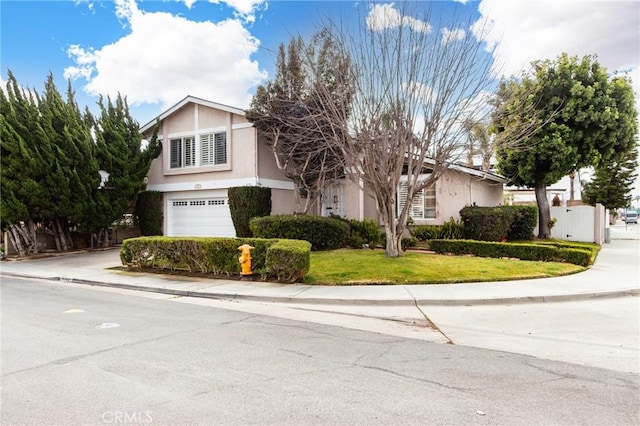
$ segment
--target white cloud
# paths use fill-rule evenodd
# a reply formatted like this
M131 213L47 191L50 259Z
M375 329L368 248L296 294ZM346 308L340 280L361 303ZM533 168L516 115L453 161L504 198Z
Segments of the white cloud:
M640 61L640 3L633 1L535 0L508 1L500 0L482 0L478 7L482 18L471 27L474 34L487 43L488 50L493 51L496 66L493 71L498 75L511 76L529 68L530 62L535 60L554 59L564 51L571 56L582 56L588 54L596 54L599 62L611 71L637 68Z
M236 17L241 18L246 22L255 22L255 11L259 9L262 5L266 7L266 0L207 0L211 3L216 4L223 3L236 11ZM177 0L183 2L187 8L191 8L198 0Z
M411 82L409 83L403 84L404 91L411 94L416 98L424 105L428 105L433 102L437 101L437 92L433 88L426 84L418 82Z
M401 12L395 8L393 3L387 4L375 4L371 7L366 20L367 27L376 31L380 31L391 28L396 28L404 25L410 27L415 31L428 33L432 31L431 25L428 23L409 16L403 16Z
M163 107L170 106L188 94L239 107L246 107L250 100L250 89L265 80L266 74L251 57L257 50L259 43L247 30L240 19L229 19L219 22L195 22L163 12L150 13L139 10L135 0L116 0L116 16L125 21L131 32L112 44L97 48L86 48L76 45L70 46L67 52L76 64L65 69L65 78L84 78L87 82L83 89L90 95L113 95L119 92L126 95L130 105L162 103Z
M442 44L447 45L455 41L461 40L465 38L466 33L463 29L457 28L455 29L443 28L441 29L442 37Z

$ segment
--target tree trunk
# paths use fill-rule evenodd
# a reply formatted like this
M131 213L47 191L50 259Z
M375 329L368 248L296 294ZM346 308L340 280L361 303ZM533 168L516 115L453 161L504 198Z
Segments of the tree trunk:
M8 234L13 246L18 252L19 257L23 257L27 254L24 246L19 232L15 229L18 225L11 224L8 228Z
M22 244L25 255L33 253L37 253L37 250L35 237L32 237L25 225L12 225L14 231L16 236L16 240Z
M401 238L399 238L396 234L394 226L389 226L385 223L386 245L385 253L387 257L397 257L401 256L401 246L400 242Z
M573 171L569 174L570 180L570 201L573 201L574 199L574 187L575 171Z
M27 220L27 228L31 239L33 243L33 253L36 254L38 253L37 236L36 226L33 220L31 218Z
M535 187L535 191L536 199L538 207L538 215L539 231L538 238L542 239L546 239L550 238L551 234L550 229L550 209L548 199L546 193L546 186L544 183L536 182Z
M65 236L65 231L61 223L60 218L56 218L53 220L54 226L54 230L58 236L59 237L62 251L64 252L68 251L69 247L66 235Z

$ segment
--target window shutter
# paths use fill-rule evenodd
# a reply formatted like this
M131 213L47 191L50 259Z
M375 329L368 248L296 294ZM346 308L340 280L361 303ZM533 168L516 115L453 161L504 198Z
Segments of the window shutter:
M215 165L222 164L227 164L227 152L226 133L215 133Z
M181 148L181 139L170 139L170 168L178 168L182 167Z
M424 189L416 193L412 201L411 206L408 213L410 218L417 219L425 219L425 211L424 206L425 198ZM403 181L399 183L398 194L398 213L399 215L406 203L408 196L408 182Z
M208 165L213 165L214 163L213 134L208 134L200 136L201 152L201 165L205 166Z
M402 181L399 183L398 194L398 210L397 214L399 215L401 211L402 211L406 203L408 192L408 184L406 181Z
M434 184L425 189L426 194L425 197L425 218L434 219L436 218L436 195L435 184Z
M419 190L415 195L412 201L410 216L415 219L424 219L424 190Z
M184 164L186 166L195 166L195 142L193 137L188 138L184 138L185 159Z

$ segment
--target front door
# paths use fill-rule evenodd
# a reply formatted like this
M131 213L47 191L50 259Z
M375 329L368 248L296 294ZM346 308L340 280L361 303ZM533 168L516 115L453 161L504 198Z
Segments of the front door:
M322 216L328 217L332 214L342 217L345 217L344 194L344 184L335 183L325 188L322 197Z

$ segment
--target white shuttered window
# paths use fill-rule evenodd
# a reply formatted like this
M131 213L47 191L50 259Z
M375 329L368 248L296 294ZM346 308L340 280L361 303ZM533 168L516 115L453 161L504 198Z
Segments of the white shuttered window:
M200 165L204 166L226 164L227 160L227 154L226 133L222 132L218 133L205 134L200 136L201 152L201 158Z
M436 219L436 196L435 185L431 185L431 186L416 193L412 201L409 212L409 216L414 219ZM408 189L408 184L405 180L399 183L398 194L398 214L404 207L407 201Z
M195 159L196 154L195 137L183 137L183 138L170 139L170 168L178 168L194 166L196 164Z

